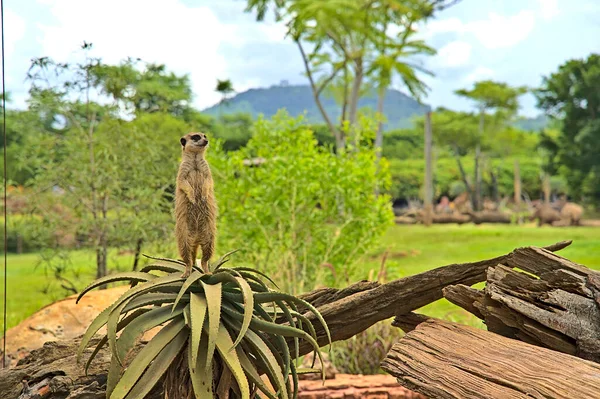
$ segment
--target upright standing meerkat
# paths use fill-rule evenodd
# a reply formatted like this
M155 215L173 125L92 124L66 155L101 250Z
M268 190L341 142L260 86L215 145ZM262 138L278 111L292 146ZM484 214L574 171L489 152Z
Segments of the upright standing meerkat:
M180 139L182 150L182 161L178 170L175 198L176 236L180 255L186 266L186 270L183 277L189 276L196 259L198 247L202 250L201 266L205 273L209 271L208 263L214 252L216 233L217 206L214 194L214 186L210 168L205 158L205 153L209 142L205 133L188 133Z

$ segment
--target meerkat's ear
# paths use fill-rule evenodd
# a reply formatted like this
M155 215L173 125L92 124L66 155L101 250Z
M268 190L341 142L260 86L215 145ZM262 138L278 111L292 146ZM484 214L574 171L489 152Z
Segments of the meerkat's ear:
M184 147L185 147L186 141L186 140L183 136L180 140L181 145Z

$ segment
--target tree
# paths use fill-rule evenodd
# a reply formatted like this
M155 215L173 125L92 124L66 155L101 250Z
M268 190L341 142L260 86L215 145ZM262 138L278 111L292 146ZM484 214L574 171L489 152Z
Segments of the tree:
M144 113L165 113L181 117L190 109L192 98L191 84L188 75L179 76L172 72L168 72L164 64L145 63L139 59L128 58L117 65L111 65L99 63L89 70L91 83L103 94L124 105L126 109L132 110L135 114Z
M553 141L550 136L546 137L546 146L563 166L562 171L568 180L571 194L580 200L590 196L596 202L600 201L600 159L598 155L600 148L600 93L598 89L600 85L600 54L591 54L587 58L570 60L561 65L557 71L544 78L542 85L536 92L539 106L552 118L561 121L560 132L559 136Z
M457 2L441 0L386 0L378 1L356 0L333 0L325 2L302 0L249 0L247 10L256 11L257 19L262 20L272 5L279 20L286 20L288 33L299 49L316 104L335 139L338 151L346 147L347 137L357 123L358 113L358 102L363 86L371 81L377 80L373 75L379 74L378 87L387 87L391 81L392 75L398 73L404 83L410 82L409 89L424 87L415 73L414 66L403 59L416 54L431 53L430 49L414 42L410 50L405 48L411 29L412 23L432 16L435 11ZM323 107L320 96L336 79L342 73L342 119L339 124L332 120ZM396 26L401 28L397 34L392 34L389 26Z
M109 79L96 79L111 68L98 59L89 57L90 43L82 46L84 53L83 61L75 64L62 64L45 57L34 60L28 74L32 84L29 102L31 111L39 115L51 115L51 119L64 121L62 126L55 125L53 130L39 127L26 135L20 156L22 168L32 174L29 184L37 195L33 197L37 211L51 229L61 228L76 234L83 244L95 249L97 278L107 274L108 248L137 243L142 239L154 240L165 237L171 232L165 228L170 218L170 197L169 190L176 172L177 140L172 137L173 132L189 130L187 124L171 115L160 113L145 100L136 103L145 105L137 110L137 117L131 121L119 119L118 103L124 98L141 98L134 94L124 97L111 85L103 86L114 81L114 75ZM51 204L58 204L73 217L67 218L57 213ZM114 94L104 98L105 105L93 100L99 93ZM132 82L123 82L123 87L135 84Z
M457 112L440 108L433 112L431 122L434 141L437 145L447 146L455 158L465 189L471 198L473 197L473 188L460 158L476 146L477 140L477 120L472 114L463 112ZM420 119L417 123L417 129L424 129L424 122Z
M382 155L384 103L386 91L392 83L392 79L396 73L413 96L419 101L426 92L427 87L416 75L415 70L429 75L433 75L429 71L405 59L413 55L424 54L432 55L437 52L420 40L409 40L415 32L412 26L418 18L413 12L406 19L405 25L398 44L389 45L387 35L382 35L380 43L374 43L378 54L372 64L368 74L375 80L378 94L378 103L377 110L380 119L378 125L375 143L377 154L376 162L378 163ZM383 21L383 31L386 32L389 28L388 23L393 19L386 14Z
M228 95L234 92L233 86L231 80L227 79L228 80L219 80L218 78L216 87L216 91L221 94L222 98L220 102L220 106L221 120L222 118L222 107L227 104L228 99Z
M518 109L518 97L527 92L528 89L524 87L518 87L514 88L504 83L487 80L476 82L471 90L463 89L454 92L458 95L472 100L477 104L477 108L479 113L479 120L478 139L476 143L475 154L475 186L472 199L474 210L480 210L482 205L481 190L481 139L485 131L485 116L486 112L492 111L496 117L496 121L504 123L514 117Z

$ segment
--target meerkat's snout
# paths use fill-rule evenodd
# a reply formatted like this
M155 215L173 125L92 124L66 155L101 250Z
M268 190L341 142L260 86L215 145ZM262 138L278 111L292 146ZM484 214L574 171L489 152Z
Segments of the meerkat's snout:
M203 147L207 145L208 145L208 140L205 134L195 134L190 137L194 144Z

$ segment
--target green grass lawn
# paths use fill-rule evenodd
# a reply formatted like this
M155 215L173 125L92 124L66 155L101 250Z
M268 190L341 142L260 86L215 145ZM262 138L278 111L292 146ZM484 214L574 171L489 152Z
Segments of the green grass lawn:
M378 247L365 257L364 267L356 278L368 278L370 271L375 277L379 269L382 254L389 249L389 255L386 263L387 281L421 272L443 265L481 260L508 253L516 247L532 245L542 246L569 239L574 241L571 246L560 252L561 255L591 268L600 269L600 228L554 228L548 227L538 228L533 225L522 226L488 225L475 226L437 225L429 228L418 225L410 226L393 226L384 237ZM47 275L41 266L36 266L39 260L39 254L9 255L8 292L8 327L12 327L42 307L64 296L64 291L51 275ZM474 325L481 325L475 318L444 300L441 300L419 311L429 315ZM94 277L94 255L90 252L76 252L72 258L72 268L82 283L91 281ZM126 271L132 263L132 256L119 256L112 254L109 258L109 265Z
M65 297L66 292L61 286L60 282L55 279L52 273L40 263L40 254L8 255L7 324L8 328L14 326L27 317L43 307L57 300ZM95 254L90 251L73 251L69 260L58 260L54 262L61 262L70 270L66 277L78 283L76 288L80 289L95 278ZM122 270L133 263L133 256L118 256L113 252L109 257L109 266ZM2 320L0 320L0 328L2 325Z

